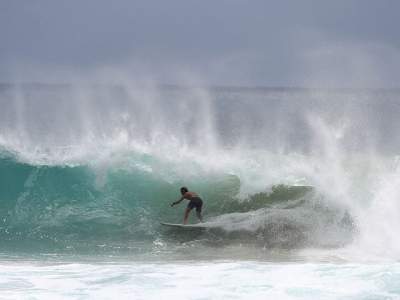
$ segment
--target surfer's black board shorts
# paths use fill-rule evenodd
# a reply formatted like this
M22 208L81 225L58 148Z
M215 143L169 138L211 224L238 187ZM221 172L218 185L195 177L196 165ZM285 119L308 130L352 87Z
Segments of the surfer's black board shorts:
M203 203L202 199L198 197L193 197L188 204L187 208L191 210L191 209L196 208L197 213L198 212L201 212Z

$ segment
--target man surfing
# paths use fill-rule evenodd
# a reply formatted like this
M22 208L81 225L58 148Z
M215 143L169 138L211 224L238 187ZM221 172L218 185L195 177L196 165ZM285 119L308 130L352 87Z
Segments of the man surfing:
M176 201L171 204L171 207L177 204L178 204L185 199L189 201L188 205L185 211L184 216L183 224L186 225L188 220L189 215L192 209L196 207L196 215L200 222L203 222L201 213L202 209L203 202L201 198L195 193L193 192L189 192L187 188L185 187L181 187L180 191L182 195L180 199Z

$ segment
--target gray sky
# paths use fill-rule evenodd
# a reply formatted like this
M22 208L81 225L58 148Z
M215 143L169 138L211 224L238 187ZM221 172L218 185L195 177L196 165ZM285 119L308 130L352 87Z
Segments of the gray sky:
M149 0L143 1L125 0L0 0L0 81L25 80L51 80L66 75L96 74L100 70L120 71L136 77L147 77L165 83L177 83L188 75L211 84L281 86L317 85L322 86L344 86L399 87L398 80L400 73L400 0L338 0L334 1L314 0L289 0L271 1L263 0Z

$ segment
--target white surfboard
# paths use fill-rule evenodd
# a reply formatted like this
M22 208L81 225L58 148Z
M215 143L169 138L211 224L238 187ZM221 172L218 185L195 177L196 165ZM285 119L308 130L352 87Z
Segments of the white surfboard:
M174 223L170 223L160 222L160 224L169 227L179 228L196 229L205 229L209 227L202 225L202 223L198 224L189 224L187 225Z

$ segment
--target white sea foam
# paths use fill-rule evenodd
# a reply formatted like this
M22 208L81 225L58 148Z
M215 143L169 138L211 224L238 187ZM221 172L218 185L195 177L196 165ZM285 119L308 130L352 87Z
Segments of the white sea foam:
M345 298L358 299L397 299L400 295L400 264L384 265L367 264L303 263L275 263L246 261L236 262L199 262L189 261L177 263L80 263L67 264L63 263L51 264L15 262L9 263L1 262L0 281L1 299L139 299L267 299L341 299Z

